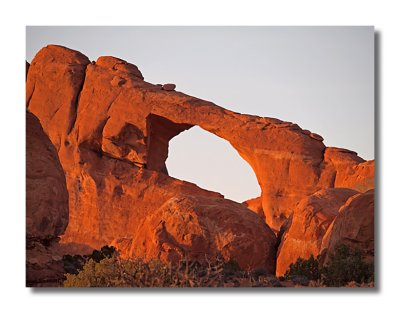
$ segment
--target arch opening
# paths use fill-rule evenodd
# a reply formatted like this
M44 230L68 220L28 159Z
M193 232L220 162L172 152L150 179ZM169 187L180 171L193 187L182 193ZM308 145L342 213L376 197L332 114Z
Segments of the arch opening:
M176 136L169 141L169 147L168 156L166 160L166 165L169 175L175 178L194 183L200 187L212 191L219 192L226 198L240 203L249 199L261 196L261 190L254 172L250 166L231 145L228 141L204 130L198 126L194 126Z

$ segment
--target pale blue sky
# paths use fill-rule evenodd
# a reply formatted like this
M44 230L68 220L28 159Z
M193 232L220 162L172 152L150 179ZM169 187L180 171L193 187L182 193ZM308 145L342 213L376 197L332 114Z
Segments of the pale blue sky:
M102 55L112 55L126 60L138 66L147 81L154 83L174 82L179 91L214 102L219 105L237 112L273 117L294 122L323 136L325 145L342 147L357 151L362 158L374 159L374 27L27 27L27 48L26 57L29 62L40 48L48 44L57 44L81 51L93 61ZM171 142L167 166L171 176L193 182L204 188L220 192L230 199L242 201L259 195L260 191L254 173L227 142L196 127L174 138Z

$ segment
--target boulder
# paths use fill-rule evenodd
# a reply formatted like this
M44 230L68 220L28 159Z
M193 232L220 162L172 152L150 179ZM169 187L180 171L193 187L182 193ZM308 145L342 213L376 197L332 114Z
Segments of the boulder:
M291 263L295 263L298 258L308 259L312 255L315 257L319 256L322 240L330 224L338 213L339 209L346 201L350 197L358 193L352 189L336 188L332 188L319 191L310 196L303 199L295 208L287 229L283 235L277 254L277 265L276 276L283 276L288 269Z
M335 183L335 185L347 188L351 188L356 190L360 192L365 192L369 190L374 188L374 181L375 177L374 172L374 160L370 160L357 164L352 167L350 167L345 175L340 175Z
M26 236L29 238L34 238L38 240L44 240L60 236L65 230L68 224L68 195L64 173L58 158L57 152L48 138L43 131L38 119L28 111L26 114L26 206Z
M171 83L166 84L162 85L162 89L166 91L174 91L176 87L176 85Z
M64 173L58 158L57 151L43 131L38 119L28 111L26 117L26 282L27 286L59 286L62 280L64 272L63 268L62 255L58 250L59 246L58 241L68 225L68 195Z
M132 241L120 240L120 244L128 244L129 248L128 256L145 256L146 260L159 259L163 261L176 263L184 259L211 260L221 253L225 261L236 260L242 269L248 270L256 268L266 268L272 275L275 271L275 252L276 238L274 233L255 214L239 204L220 198L192 196L172 197L159 208L147 216L133 236ZM127 251L127 247L121 250Z
M332 187L343 188L349 188L354 189L360 192L364 192L374 188L374 160L366 161L359 157L356 152L342 148L328 147L325 151L322 166L323 171L321 173L319 184L321 186L331 185Z
M135 76L135 77L140 79L144 79L142 74L136 65L129 63L124 60L115 57L109 56L103 56L98 58L96 62L91 64L107 69L112 70L117 73L122 72Z
M326 264L335 250L336 246L343 244L353 249L361 251L364 258L368 261L372 261L374 257L374 190L370 190L364 193L355 195L352 197L340 208L339 213L331 224L323 238L321 248L322 263Z
M323 141L324 140L323 137L315 133L311 133L310 136L310 137L319 141Z

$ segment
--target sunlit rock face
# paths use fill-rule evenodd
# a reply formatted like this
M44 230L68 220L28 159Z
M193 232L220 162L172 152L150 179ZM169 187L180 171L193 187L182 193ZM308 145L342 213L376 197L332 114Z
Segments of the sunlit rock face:
M245 268L266 267L273 273L275 267L276 234L291 215L298 202L321 189L337 187L344 187L363 191L373 186L373 162L366 162L349 150L325 147L322 136L303 129L296 124L272 118L239 114L220 107L213 103L144 81L143 76L136 66L114 57L101 57L94 63L81 53L59 46L47 46L38 52L29 69L27 80L27 109L37 116L57 151L65 174L69 196L69 224L62 240L66 242L84 243L96 248L112 242L120 247L123 254L158 258L173 261L184 256L199 258L220 253L227 259L234 258ZM196 125L228 141L253 169L262 191L254 214L245 206L223 198L220 194L202 189L195 185L169 177L165 164L168 154L169 141L175 136Z
M358 194L348 199L344 205L339 210L338 214L323 237L321 249L322 262L325 264L328 263L337 246L343 244L353 249L361 251L364 258L368 261L372 261L374 258L375 245L374 238L374 208L374 188L366 192Z
M301 200L294 210L292 217L290 218L288 227L283 236L277 254L277 263L276 274L281 277L288 270L291 263L295 263L298 258L308 259L312 255L316 258L320 253L322 240L329 226L337 215L341 206L351 197L358 193L357 191L345 188L330 188L321 190Z

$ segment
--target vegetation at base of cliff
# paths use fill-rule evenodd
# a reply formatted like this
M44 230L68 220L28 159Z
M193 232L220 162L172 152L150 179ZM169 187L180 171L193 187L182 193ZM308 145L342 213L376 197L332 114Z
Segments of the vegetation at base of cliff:
M95 250L89 255L64 255L63 257L64 269L66 273L71 274L78 274L83 268L86 263L90 260L92 260L98 263L102 260L107 258L111 258L116 252L115 247L111 246L104 246L99 250Z
M239 266L237 262L233 260L225 261L221 256L217 256L213 261L189 261L183 260L176 265L166 264L155 260L147 262L139 258L134 258L126 260L120 258L116 252L112 255L104 258L98 261L94 258L88 258L82 269L75 274L67 273L64 283L64 287L264 287L283 287L274 275L269 274L266 270L261 268L253 271L243 271Z
M302 258L298 258L296 262L291 264L289 270L285 273L284 278L284 279L288 280L294 277L299 276L303 276L307 278L309 280L313 280L315 281L321 278L320 268L319 265L320 257L315 258L312 254L310 258L306 260Z
M339 245L335 250L334 254L330 259L327 265L322 268L321 275L324 283L328 286L336 287L345 285L351 282L359 283L357 284L374 282L374 263L372 262L368 263L364 262L361 251L352 249L344 245Z
M312 256L308 259L299 258L295 263L291 264L289 269L284 276L278 279L263 268L247 271L242 270L235 260L225 261L222 256L216 256L213 260L203 261L189 261L183 260L176 265L163 263L157 260L147 262L139 258L121 259L114 247L105 246L99 250L94 250L92 254L84 256L64 256L65 277L64 286L69 287L293 287L297 286L312 287L374 287L374 264L365 262L360 251L351 249L343 244L335 248L334 254L330 256L329 261L325 266L321 266L321 258Z
M345 245L338 245L335 249L333 255L331 255L327 264L323 266L320 261L320 255L316 258L313 256L306 260L299 257L296 262L291 264L289 269L282 279L289 280L299 279L299 277L303 277L308 280L316 282L316 285L320 286L335 287L350 286L369 285L373 285L374 281L374 262L368 263L363 260L361 251L352 249Z

